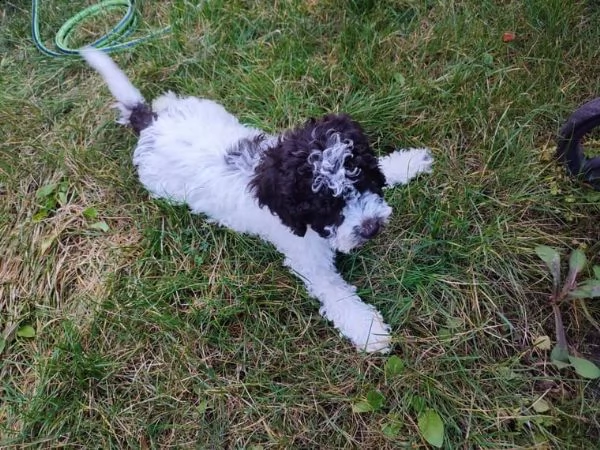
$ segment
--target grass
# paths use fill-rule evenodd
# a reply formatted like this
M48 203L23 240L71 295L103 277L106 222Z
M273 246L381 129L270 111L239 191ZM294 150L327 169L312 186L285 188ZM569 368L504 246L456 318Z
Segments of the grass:
M434 174L386 194L396 213L389 229L368 247L338 262L343 273L394 327L395 351L405 367L398 377L385 373L386 356L360 355L318 316L318 305L283 267L281 258L269 244L210 225L182 208L151 200L137 181L129 158L135 137L115 124L108 91L80 61L43 58L29 41L29 3L15 0L0 5L0 275L0 344L0 447L186 448L425 448L417 423L421 411L435 409L445 424L444 448L595 448L600 437L599 409L600 385L550 365L549 351L533 345L540 336L555 338L549 298L552 283L532 249L541 243L565 250L580 247L598 264L600 195L566 177L553 159L556 132L571 110L600 92L598 73L600 10L593 2L548 0L521 2L421 1L290 1L273 3L235 0L140 2L144 31L172 23L173 33L115 57L149 99L166 89L217 99L246 122L272 132L325 112L346 111L363 123L380 153L398 146L431 146L436 158ZM600 352L599 313L599 303L588 302L589 317L577 302L565 310L566 330L574 351L598 362ZM87 2L42 1L44 37ZM374 391L386 397L378 410L357 414L352 407ZM81 31L81 43L108 25L100 20ZM34 338L16 336L25 324L36 329ZM550 409L539 413L533 405L541 397ZM507 30L517 34L513 43L501 40ZM40 196L40 187L62 186ZM51 198L46 217L36 216ZM109 227L106 231L91 226L101 221Z

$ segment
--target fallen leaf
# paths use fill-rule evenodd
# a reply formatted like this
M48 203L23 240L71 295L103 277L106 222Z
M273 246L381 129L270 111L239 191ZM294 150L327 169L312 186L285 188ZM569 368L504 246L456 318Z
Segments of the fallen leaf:
M444 425L442 419L436 411L432 409L428 409L418 417L418 426L421 433L425 440L430 444L438 448L442 447L444 436Z
M89 228L102 231L104 232L108 232L109 230L110 229L108 224L104 221L100 221L89 225Z
M548 411L549 411L550 407L549 403L545 400L543 398L539 398L532 404L532 408L538 413L544 413Z
M356 413L360 413L371 412L374 410L372 405L366 400L361 400L356 403L352 405L352 412Z
M404 370L405 365L403 361L396 355L392 355L386 362L384 367L384 371L386 375L390 378L401 374Z
M534 347L538 348L542 350L550 350L552 347L551 343L551 339L546 335L537 338L534 342Z
M511 32L505 32L502 37L503 42L507 43L512 41L515 40L515 33Z
M576 372L581 376L585 378L591 379L595 379L600 378L600 368L590 361L579 357L569 356L569 360L573 366Z
M30 325L25 325L18 330L16 334L18 337L31 338L35 337L36 333L34 328Z

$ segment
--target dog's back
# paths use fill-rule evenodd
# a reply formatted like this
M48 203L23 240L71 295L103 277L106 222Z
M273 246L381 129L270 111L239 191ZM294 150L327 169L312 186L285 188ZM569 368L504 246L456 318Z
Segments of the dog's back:
M134 129L139 136L139 141L133 153L133 162L137 169L140 181L152 195L178 203L187 203L194 212L207 214L212 218L242 232L257 233L247 228L248 219L242 213L240 223L232 223L237 216L231 211L241 212L256 202L249 192L248 185L251 175L247 154L238 151L240 142L254 142L262 134L260 130L243 125L221 105L211 100L194 97L180 97L170 91L153 100L151 108L139 91L108 55L94 48L88 48L81 51L82 56L102 76L116 100L120 115L118 122ZM246 214L271 215L267 211L252 208ZM254 151L253 158L261 157ZM236 156L242 159L236 162Z

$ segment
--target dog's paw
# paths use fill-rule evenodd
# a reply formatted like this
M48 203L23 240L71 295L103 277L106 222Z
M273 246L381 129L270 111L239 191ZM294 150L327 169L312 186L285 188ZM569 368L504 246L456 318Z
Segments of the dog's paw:
M350 340L358 350L370 353L376 352L383 353L389 352L391 343L390 327L384 321L380 313L371 305L366 304L357 296L352 296L332 305L328 308L322 307L320 313L333 322L335 327L340 331L342 335Z
M368 353L376 353L374 352L385 354L390 351L391 341L391 337L389 327L378 312L372 315L370 326L367 333L362 334L360 338L354 343L358 351L364 351Z
M434 159L432 155L431 150L427 148L421 148L417 149L412 149L405 151L408 155L409 159L409 177L411 178L421 173L430 173L432 170Z
M434 160L430 150L426 148L413 148L415 149L397 150L390 154L379 159L379 163L386 179L386 184L389 186L406 183L418 175L424 173L431 173Z

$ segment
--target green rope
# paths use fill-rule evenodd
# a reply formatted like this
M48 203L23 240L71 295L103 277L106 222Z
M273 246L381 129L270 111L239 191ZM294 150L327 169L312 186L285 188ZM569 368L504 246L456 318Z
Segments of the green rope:
M88 7L71 17L59 28L54 40L56 50L49 49L44 45L40 35L39 26L39 12L41 0L32 0L32 20L31 24L33 41L38 49L46 55L54 57L62 57L78 55L78 49L70 48L68 43L73 32L84 22L88 21L92 18L114 9L127 9L122 19L107 33L89 45L101 49L106 52L115 51L125 49L166 33L170 31L170 26L141 37L124 42L118 42L132 33L137 25L137 19L135 11L134 0L105 0Z

